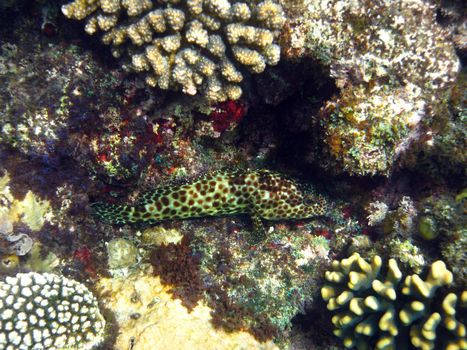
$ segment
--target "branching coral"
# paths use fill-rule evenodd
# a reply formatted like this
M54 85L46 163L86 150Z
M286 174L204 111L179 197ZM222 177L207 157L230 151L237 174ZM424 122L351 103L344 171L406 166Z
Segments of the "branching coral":
M371 349L399 349L410 342L413 348L425 350L438 349L464 349L467 345L465 322L465 309L467 305L467 291L462 292L460 299L453 293L448 293L438 305L437 298L439 289L452 283L453 276L442 261L437 261L432 264L425 279L417 275L409 275L402 281L403 275L394 259L389 260L386 274L384 274L383 262L379 256L375 256L369 264L357 252L348 258L333 262L332 271L327 271L325 275L326 283L321 290L322 297L327 303L327 308L335 313L331 320L335 327L334 334L342 339L346 348Z
M253 73L261 73L267 65L276 65L280 57L280 47L274 43L276 34L286 20L281 6L271 0L267 0L257 3L235 1L231 3L227 0L189 0L185 1L173 0L159 2L147 0L102 0L98 1L76 0L62 7L63 12L67 17L79 20L86 19L86 33L93 34L99 30L103 31L102 42L113 46L113 55L119 56L126 52L131 59L131 66L133 70L146 73L146 82L151 86L157 86L162 89L177 88L190 95L194 95L201 91L209 100L219 101L229 99L238 99L242 93L239 83L244 79L239 67L245 66Z

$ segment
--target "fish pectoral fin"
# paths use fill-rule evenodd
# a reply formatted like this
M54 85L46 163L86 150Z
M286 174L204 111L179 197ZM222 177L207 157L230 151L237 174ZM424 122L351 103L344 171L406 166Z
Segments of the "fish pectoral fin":
M252 215L251 213L251 218L253 226L252 239L254 243L258 243L266 238L266 229L263 222L261 217L257 213L253 213Z

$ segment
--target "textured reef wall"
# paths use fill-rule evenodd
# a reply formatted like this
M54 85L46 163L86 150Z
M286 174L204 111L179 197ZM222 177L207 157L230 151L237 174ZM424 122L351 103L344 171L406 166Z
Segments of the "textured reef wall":
M328 67L340 90L339 95L327 102L323 110L322 122L325 135L325 146L331 165L340 170L359 175L388 174L392 171L395 161L405 152L412 142L428 132L425 126L435 116L441 116L446 113L446 106L459 69L459 62L447 33L436 21L435 7L426 1L399 1L376 3L369 1L337 1L304 1L298 4L285 2L284 7L298 15L289 24L284 35L287 47L285 52L288 57L310 57L318 60Z
M30 344L85 349L220 349L238 348L299 350L376 349L464 349L467 270L466 189L466 117L465 32L459 2L397 1L221 1L78 0L70 1L0 1L0 26L0 295L0 347L30 348ZM141 206L145 192L170 214L180 202L173 196L189 196L182 202L205 204L210 211L220 197L202 192L225 184L213 174L243 172L267 168L297 180L298 188L323 194L329 206L323 215L295 220L264 221L251 209L244 215L225 215L133 225L111 225L99 220L91 206L96 202ZM242 202L256 193L272 214L282 200L312 207L315 196L294 197L294 191L281 190L263 178L244 185L233 200ZM191 192L173 191L207 174L214 183Z

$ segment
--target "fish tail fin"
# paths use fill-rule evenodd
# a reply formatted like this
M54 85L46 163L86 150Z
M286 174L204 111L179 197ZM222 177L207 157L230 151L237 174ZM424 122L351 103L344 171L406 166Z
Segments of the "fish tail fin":
M129 205L119 204L113 204L101 202L96 202L91 205L92 210L95 217L107 223L121 225L129 223L133 223L137 221L133 214L134 214L134 207Z

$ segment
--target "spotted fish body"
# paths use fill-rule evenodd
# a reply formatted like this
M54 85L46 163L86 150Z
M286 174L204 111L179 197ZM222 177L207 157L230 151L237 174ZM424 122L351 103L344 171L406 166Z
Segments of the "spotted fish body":
M249 214L254 218L260 218L268 220L299 219L323 215L327 209L327 203L324 197L288 178L267 170L257 170L253 171L240 171L219 173L201 178L191 183L178 186L167 186L145 193L134 205L97 203L92 206L96 215L107 222L117 224L144 222L152 223L169 219L181 219L211 216L219 216L244 213Z

